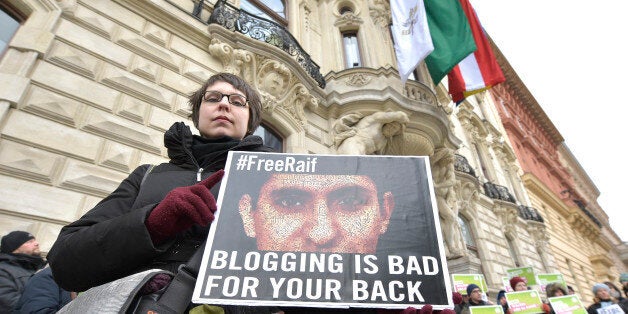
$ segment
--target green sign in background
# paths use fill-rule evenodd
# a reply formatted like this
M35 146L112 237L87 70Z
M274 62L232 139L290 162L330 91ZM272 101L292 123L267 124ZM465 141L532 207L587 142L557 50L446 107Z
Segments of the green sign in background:
M504 314L502 306L498 305L494 305L492 306L473 306L469 307L470 313L471 314Z
M537 277L538 283L541 287L541 291L545 292L545 286L550 283L556 282L563 286L566 290L566 282L565 282L562 274L558 273L553 273L555 274L538 274Z
M525 290L527 291L509 292L505 294L509 307L514 313L522 314L541 313L543 312L542 307L542 302L540 298L539 292L535 290Z
M528 267L523 267L519 268L507 269L507 272L509 279L514 277L517 276L525 278L527 281L527 285L530 286L537 285L536 278L532 267L530 266Z
M568 313L577 314L586 314L587 312L579 298L575 295L566 295L568 296L563 296L548 298L548 300L551 304L552 308L556 314L570 314Z
M462 294L463 295L467 295L466 289L467 285L471 284L475 284L479 286L483 293L486 293L488 290L486 282L483 274L452 274L453 290Z

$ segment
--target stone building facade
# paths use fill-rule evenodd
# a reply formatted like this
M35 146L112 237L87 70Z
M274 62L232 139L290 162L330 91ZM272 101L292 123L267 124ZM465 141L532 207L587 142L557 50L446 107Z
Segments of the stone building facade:
M490 91L523 173L521 177L530 198L530 205L538 211L544 219L547 231L544 245L549 246L554 259L555 271L563 274L567 284L583 297L584 302L592 302L593 296L590 288L595 282L609 281L618 285L619 274L626 269L619 255L619 248L621 241L609 225L607 216L596 201L600 193L565 144L563 138L510 66L502 54L498 52L498 58L507 80Z
M162 134L175 121L189 121L186 96L213 73L228 72L240 75L259 90L263 99L263 128L266 139L275 139L283 152L321 154L353 153L430 156L450 273L483 273L494 296L509 268L529 265L542 274L566 270L552 255L552 231L543 217L553 214L536 210L544 207L532 196L516 151L512 148L493 97L486 92L470 98L456 108L451 102L443 85L433 85L422 65L405 87L401 86L389 31L390 9L387 1L374 0L204 1L180 0L131 1L127 0L7 0L1 7L20 23L0 57L0 209L0 233L22 228L35 234L47 252L62 226L76 219L107 195L138 165L167 161ZM361 149L346 140L363 127L376 133ZM604 277L596 272L582 281L583 288Z

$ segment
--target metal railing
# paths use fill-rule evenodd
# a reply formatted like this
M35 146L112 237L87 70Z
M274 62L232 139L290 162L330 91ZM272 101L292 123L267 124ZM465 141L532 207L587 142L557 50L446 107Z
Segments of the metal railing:
M483 186L485 191L485 193L488 197L505 201L516 204L516 199L511 195L509 191L506 187L489 182L485 182Z
M594 222L597 226L601 228L602 227L602 223L588 210L582 201L573 199L575 200L572 201L580 208L582 212Z
M321 88L325 88L326 84L324 77L320 72L320 68L303 49L295 38L287 31L285 27L274 22L251 14L244 10L239 9L231 5L225 0L218 0L214 6L213 11L206 24L217 24L229 30L240 33L252 38L280 48L294 58L297 63L316 81ZM204 0L200 0L195 6L193 10L192 15L199 19L204 4Z
M544 223L544 220L537 210L535 208L523 205L519 205L518 208L518 212L520 217L526 220L530 220L539 222Z
M474 169L469 164L467 159L463 156L458 154L454 154L455 158L454 165L455 170L458 171L471 175L474 177L476 177Z

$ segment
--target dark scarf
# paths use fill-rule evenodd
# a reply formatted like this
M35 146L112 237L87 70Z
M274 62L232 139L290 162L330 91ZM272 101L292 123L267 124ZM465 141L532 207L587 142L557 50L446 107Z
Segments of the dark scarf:
M207 171L215 171L223 168L227 157L227 153L231 150L236 151L273 152L273 149L264 145L262 140L259 136L249 135L240 141L229 137L223 137L219 139L208 139L193 135L188 127L182 122L175 122L164 135L164 142L165 146L168 150L168 154L171 163L187 169L192 169L196 170L200 167Z
M242 142L242 141L226 136L216 139L209 139L194 135L193 138L192 149L192 153L201 168L209 171L213 171L224 168L228 152Z
M10 253L15 258L11 260L10 263L17 265L23 268L28 270L35 271L41 269L46 263L42 257L33 255L29 255L17 253Z

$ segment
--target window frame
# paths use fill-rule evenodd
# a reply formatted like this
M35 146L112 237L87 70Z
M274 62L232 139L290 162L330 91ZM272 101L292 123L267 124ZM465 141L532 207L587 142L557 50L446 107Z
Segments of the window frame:
M272 18L274 22L277 22L283 26L286 27L288 26L288 22L287 18L282 17L270 8L264 4L261 0L246 0L263 12ZM282 0L279 0L283 2L284 15L287 15L287 8L286 1Z
M341 36L343 51L343 55L344 65L346 69L350 69L354 68L363 67L363 63L362 56L361 46L358 34L358 30L347 30L349 31L345 31L341 32ZM348 66L348 51L347 46L345 43L345 38L349 36L349 35L353 35L355 39L357 48L357 55L359 63L359 65L357 66Z

